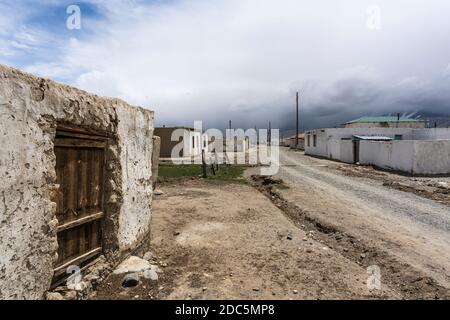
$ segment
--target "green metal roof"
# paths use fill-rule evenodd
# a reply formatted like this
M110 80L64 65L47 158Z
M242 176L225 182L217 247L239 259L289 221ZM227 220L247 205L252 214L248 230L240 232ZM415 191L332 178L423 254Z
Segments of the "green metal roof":
M421 122L422 120L413 119L413 118L400 117L399 121L397 116L366 116L368 117L363 117L347 122L347 124L354 123L376 122Z

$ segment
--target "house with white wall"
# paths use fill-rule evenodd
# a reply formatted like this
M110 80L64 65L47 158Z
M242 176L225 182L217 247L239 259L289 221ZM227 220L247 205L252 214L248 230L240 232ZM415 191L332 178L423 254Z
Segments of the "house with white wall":
M174 158L188 158L200 156L205 144L205 138L207 142L207 137L200 130L189 127L167 127L163 127L155 128L155 135L161 138L160 157L163 160L168 160ZM173 155L175 153L175 157Z
M376 166L385 169L402 171L412 174L450 174L450 128L384 128L376 127L370 128L358 127L350 128L334 128L313 130L306 132L305 141L305 154L341 161L347 163L356 163Z

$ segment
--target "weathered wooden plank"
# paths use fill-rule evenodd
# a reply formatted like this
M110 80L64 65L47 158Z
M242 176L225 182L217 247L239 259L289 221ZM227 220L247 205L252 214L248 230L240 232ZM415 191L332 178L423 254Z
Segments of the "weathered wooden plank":
M62 270L55 274L53 282L51 286L51 289L57 288L59 286L65 283L66 282L69 275L63 277L62 275L67 273ZM99 253L96 255L94 255L85 260L86 261L81 264L83 265L80 270L82 273L88 269L89 268L96 264L97 260L95 259L101 254Z
M77 164L78 166L77 151L74 149L70 149L66 151L68 156L67 162L66 189L67 205L64 209L65 216L64 223L68 221L72 221L76 219L77 199L77 188L78 182L76 178L77 176Z
M58 226L57 228L57 232L60 232L71 229L90 222L95 221L93 220L98 220L104 217L104 213L100 212L95 214L89 215L80 219L69 222L63 225Z
M55 143L54 141L55 146L62 148L97 148L104 149L106 146L106 142L104 141L74 139L70 138L55 138Z
M97 247L102 245L101 242L101 224L100 220L94 220L92 224L92 229L91 233L92 245L93 247Z
M92 258L101 253L102 249L101 247L98 247L80 256L73 259L54 269L54 276L59 276L66 273L67 268L73 265L77 265L79 266L84 262Z
M68 132L58 131L56 138L61 138L66 137L78 139L87 140L104 141L108 139L107 137L98 136L73 132Z
M93 189L92 193L93 197L93 204L92 204L94 208L99 208L100 206L100 198L101 194L100 185L101 174L102 176L101 170L102 166L100 162L100 152L97 150L95 150L93 156L92 155L93 174L91 178L93 182Z
M63 176L64 170L64 161L65 161L64 157L65 155L61 148L55 148L56 162L56 166L57 184L59 185L59 189L56 191L55 196L55 202L57 206L56 209L57 219L60 220L63 213L63 192L64 174Z
M57 266L62 264L64 260L65 256L65 252L64 254L65 248L64 244L65 242L65 237L64 233L62 233L57 235L58 247L58 258L56 264Z
M88 193L87 195L88 183L88 167L89 155L90 149L81 149L81 162L80 177L81 193L79 196L80 216L87 220L85 222L89 222L88 218L87 201ZM86 228L80 228L79 240L80 252L83 253L87 252L90 248L87 246L86 237ZM104 217L102 212L99 218Z
M73 133L91 136L92 137L104 137L104 138L113 136L113 134L109 132L104 132L99 130L95 130L88 128L81 128L81 127L68 124L58 124L57 131L57 135L63 135L66 133Z
M73 259L79 255L80 255L79 248L79 228L72 228L74 229L70 229L63 232L64 233L66 237L65 242L65 261Z

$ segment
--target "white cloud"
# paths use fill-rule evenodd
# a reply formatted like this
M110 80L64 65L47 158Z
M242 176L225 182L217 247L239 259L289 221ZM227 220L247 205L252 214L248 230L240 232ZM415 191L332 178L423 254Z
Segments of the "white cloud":
M179 123L205 118L225 123L230 118L244 117L248 125L265 123L270 117L282 123L288 109L293 106L295 90L302 90L302 106L309 112L329 112L334 108L354 110L358 108L372 110L381 95L393 94L391 88L401 88L403 98L406 80L400 81L414 73L418 79L431 79L440 73L443 63L450 53L450 46L447 41L450 24L446 13L450 7L447 0L437 0L424 11L424 2L418 0L378 1L383 17L383 28L375 33L366 28L367 10L372 1L351 0L347 1L251 0L180 0L147 4L137 0L130 5L127 1L94 1L106 15L106 19L82 23L94 34L88 40L67 40L64 56L48 65L38 62L27 69L63 78L73 74L72 83L85 89L103 95L119 96L131 102L156 110L156 118L161 122Z
M444 68L443 75L445 77L450 78L450 65L449 63L445 69Z

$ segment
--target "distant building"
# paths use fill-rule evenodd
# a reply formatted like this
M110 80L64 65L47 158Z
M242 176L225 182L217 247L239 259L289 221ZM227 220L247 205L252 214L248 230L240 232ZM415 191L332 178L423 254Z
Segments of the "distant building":
M155 129L154 135L161 138L160 157L162 159L171 159L174 148L182 142L183 144L175 158L184 158L193 157L201 155L203 149L206 141L208 140L202 132L193 128L187 127L160 127ZM176 130L180 130L181 134L177 134Z
M373 117L363 117L350 121L345 124L345 128L418 128L425 128L427 123L426 121L403 117L397 116L375 116Z
M304 150L305 142L305 135L304 133L300 133L298 136L298 145L296 145L297 142L296 135L291 136L284 139L283 140L283 145L292 148L297 148L301 150Z
M450 128L415 128L401 127L397 128L383 127L348 127L346 128L335 128L311 130L306 133L305 154L337 160L347 163L355 163L371 165L386 169L403 171L412 174L450 174Z

